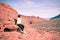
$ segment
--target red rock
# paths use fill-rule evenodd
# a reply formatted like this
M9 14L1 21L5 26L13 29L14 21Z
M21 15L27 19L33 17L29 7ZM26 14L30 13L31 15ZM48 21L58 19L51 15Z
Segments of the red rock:
M15 25L4 25L4 31L7 27L10 31L17 31L17 30L19 27Z
M18 13L8 5L5 3L0 2L0 23L2 23L2 24L0 24L0 27L3 28L3 32L5 27L5 25L8 25L8 26L6 26L7 29L9 27L10 29L14 29L14 27L13 26L15 25L15 22L14 19L16 19L18 15ZM17 29L16 27L15 29ZM12 25L10 26L10 25ZM17 26L16 26L17 27ZM2 30L2 29L1 30Z
M33 25L34 24L41 22L43 22L47 21L43 18L39 18L34 16L22 16L22 21L24 21L23 23L28 23L29 25L31 21ZM27 21L25 21L25 20L26 20Z

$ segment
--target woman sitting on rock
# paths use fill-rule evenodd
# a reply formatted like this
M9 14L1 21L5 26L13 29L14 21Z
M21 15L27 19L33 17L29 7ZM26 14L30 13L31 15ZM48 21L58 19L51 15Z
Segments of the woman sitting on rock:
M26 32L24 30L24 26L21 21L21 16L19 14L18 17L15 21L16 21L15 25L16 23L19 28L18 31L19 29L21 33L25 34Z

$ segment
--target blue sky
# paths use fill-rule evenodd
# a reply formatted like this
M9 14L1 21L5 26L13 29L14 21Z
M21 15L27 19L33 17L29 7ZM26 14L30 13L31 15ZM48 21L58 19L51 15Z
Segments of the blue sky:
M60 0L0 0L0 2L5 2L12 6L15 10L17 10L18 13L23 15L32 16L38 16L44 18L50 18L59 14L60 12Z

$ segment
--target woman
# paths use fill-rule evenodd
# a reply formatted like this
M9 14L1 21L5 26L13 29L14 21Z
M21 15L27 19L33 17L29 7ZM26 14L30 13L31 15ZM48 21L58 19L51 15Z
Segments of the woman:
M19 14L18 17L16 21L17 27L18 25L20 30L21 28L21 31L24 35L26 32L24 30L24 26L21 21L21 16Z

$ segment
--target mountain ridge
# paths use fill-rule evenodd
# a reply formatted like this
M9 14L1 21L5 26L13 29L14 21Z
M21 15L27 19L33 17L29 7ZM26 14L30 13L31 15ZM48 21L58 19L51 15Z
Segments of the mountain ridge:
M56 19L60 19L60 14L57 15L51 18L51 20Z

